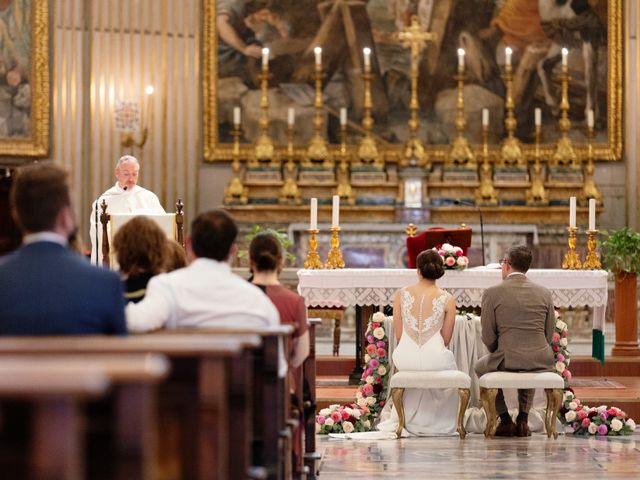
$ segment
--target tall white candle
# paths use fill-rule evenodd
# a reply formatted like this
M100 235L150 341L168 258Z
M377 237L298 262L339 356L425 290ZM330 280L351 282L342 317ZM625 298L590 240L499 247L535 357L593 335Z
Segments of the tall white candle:
M340 109L340 125L343 126L347 124L347 109L343 107L341 108Z
M593 128L594 126L594 113L593 109L589 109L587 113L587 124L589 128Z
M240 107L234 107L233 112L233 121L234 125L240 125L241 121L241 111Z
M332 227L338 227L339 225L339 214L340 202L340 198L338 195L334 195L333 197L332 214Z
M317 212L318 214L317 198L311 198L310 203L310 227L308 227L312 230L317 230Z
M465 59L464 61L465 54L465 50L461 48L458 48L457 52L458 56L458 69L459 71L463 71L465 66Z
M262 49L262 68L266 70L268 68L269 58L269 48L266 48L266 47Z
M363 48L364 64L365 70L369 70L371 65L371 49L367 47Z
M535 125L536 127L540 127L541 125L541 109L539 108L535 108L534 113L535 121Z
M490 126L489 125L489 109L485 108L483 108L482 111L482 125L486 127Z
M322 48L320 47L316 47L314 48L315 58L315 64L317 65L321 65L322 61Z
M576 227L576 198L577 197L574 196L570 197L570 220L569 225L572 229Z
M596 201L594 198L590 198L589 201L589 230L595 230L596 218Z
M566 48L562 48L562 66L565 67L568 65L568 49Z
M294 108L290 107L289 109L288 107L288 118L287 116L289 126L293 126L295 122L295 112Z
M513 52L511 48L510 47L506 47L505 50L505 65L509 67L511 67L512 63L512 54Z

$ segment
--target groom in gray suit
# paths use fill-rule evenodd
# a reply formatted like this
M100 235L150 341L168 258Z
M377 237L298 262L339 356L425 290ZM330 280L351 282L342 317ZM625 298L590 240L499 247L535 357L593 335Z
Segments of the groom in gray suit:
M483 296L481 317L482 331L482 339L490 353L479 359L475 366L475 370L478 376L495 371L541 371L553 369L554 355L550 345L555 328L555 315L551 292L547 289L528 280L525 274L531 266L532 256L530 249L525 246L516 246L509 249L504 258L500 260L503 282L486 290ZM515 425L510 417L501 388L496 397L496 410L501 420L495 434L499 436L529 436L528 415L533 399L534 389L518 389L519 412Z

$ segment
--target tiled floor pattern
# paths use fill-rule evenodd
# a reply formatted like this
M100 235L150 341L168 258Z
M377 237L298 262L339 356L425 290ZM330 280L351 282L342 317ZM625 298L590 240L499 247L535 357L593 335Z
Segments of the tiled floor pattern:
M486 439L481 435L469 435L463 442L456 437L418 438L373 441L332 439L319 435L317 446L322 456L320 467L320 478L377 479L418 478L433 479L522 479L549 480L554 478L575 479L640 479L640 433L628 437L606 438L561 436L556 440L550 440L544 435L537 435L527 438L502 438Z

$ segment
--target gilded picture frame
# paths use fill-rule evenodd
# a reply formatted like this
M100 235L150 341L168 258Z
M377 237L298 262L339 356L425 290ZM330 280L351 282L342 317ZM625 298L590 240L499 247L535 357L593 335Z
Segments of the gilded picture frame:
M599 72L606 70L602 76L604 80L598 85L594 105L601 105L596 122L596 133L593 145L593 151L596 159L607 161L621 160L622 154L623 81L624 44L623 39L623 0L588 0L589 7L600 16L592 15L595 20L599 18L602 28L599 36L605 39L607 45L601 45L600 51L606 52L606 62L601 57L598 64ZM202 60L203 130L203 151L205 162L226 161L232 159L232 145L229 140L228 127L226 137L220 123L230 122L230 115L226 111L223 116L219 107L218 91L219 71L220 67L218 55L220 39L218 29L219 3L233 4L234 0L204 0L203 5ZM430 45L426 48L421 70L433 72L445 71L452 64L455 69L455 44L453 51L447 43L451 38L451 31L457 31L456 42L461 38L460 33L466 27L460 24L460 19L456 20L453 9L447 18L448 24L440 28L440 40L438 53L433 54L436 48ZM354 2L346 0L336 0L320 2L313 0L305 0L320 12L314 16L320 19L315 25L318 29L330 16L335 3L354 5L361 4L371 13L372 5L385 3L389 6L394 3L415 4L418 11L421 4L430 4L433 10L432 27L435 16L448 5L463 4L466 0L455 2L444 0L416 0L412 2L394 2L390 0L369 0L369 2ZM570 99L577 102L572 112L576 114L572 119L573 129L576 133L574 145L579 154L586 154L587 149L586 130L586 108L582 106L582 92L580 84L575 90L570 87ZM261 18L286 18L285 6L298 5L290 0L235 0L243 4L262 1L263 9L272 9ZM400 27L394 32L386 32L377 26L374 15L370 15L364 37L364 46L368 39L379 47L373 52L381 52L385 49L376 44L380 38L387 39L393 37ZM544 138L545 130L552 136L557 128L557 124L548 124L554 121L554 113L549 113L543 124L543 142L541 150L543 157L551 154L555 147L555 138ZM402 153L402 139L390 142L387 138L379 142L379 147L382 151L387 162L396 162ZM426 141L426 149L432 161L439 162L444 160L451 146L449 141L439 141ZM467 128L470 141L474 144L480 144L480 116L473 113L476 117L467 119ZM353 51L345 50L342 54L351 70L363 67ZM420 78L419 87L421 92L430 92L438 81L426 73L424 79ZM526 136L518 134L524 145L524 151L528 156L533 150L533 135L527 131ZM300 63L313 63L312 45L308 45L298 59ZM580 59L584 57L584 48L580 50L577 46L570 56L570 65L578 64L578 71ZM534 91L524 91L523 98L534 97L541 101L541 82L537 81ZM500 138L504 138L504 130L492 138L491 151L498 152ZM533 103L527 112L526 121L533 125ZM478 15L469 15L468 10L461 18L465 21L473 22ZM379 115L376 119L377 127L383 129L385 115ZM563 37L560 31L559 38L569 38L572 33L574 41L580 41L576 32L570 32ZM251 140L245 140L241 148L248 152L250 148ZM327 132L328 136L337 149L337 137ZM471 2L478 4L494 5L498 4L494 1L486 0L482 2ZM485 26L492 28L496 22L495 14ZM357 40L362 42L360 25L356 25ZM438 99L428 98L423 102L431 103L433 110ZM500 4L512 3L517 4L528 0L511 0ZM587 81L586 90L590 88L588 83L585 66L585 80L578 79L578 83ZM407 89L407 82L399 84L398 90ZM382 76L378 60L374 59L374 65ZM467 50L467 57L470 61L474 50ZM557 70L549 72L549 77L557 77ZM428 107L423 108L421 103L421 110L429 117ZM545 26L551 24L556 26L562 22L545 22ZM559 68L560 59L558 54L554 64ZM352 18L348 16L351 21L357 21L358 11ZM479 31L476 24L472 30L474 35ZM303 27L307 31L313 30L308 24ZM544 0L539 0L539 8L543 7ZM307 78L307 84L312 85L311 80ZM549 106L548 111L553 112L554 108ZM549 12L540 12L541 17ZM384 87L389 91L389 82ZM400 92L394 96L398 97L404 93ZM357 128L352 134L358 135ZM497 63L498 73L501 67ZM439 53L439 60L434 60ZM564 41L555 39L556 43ZM226 64L221 65L226 70ZM305 151L300 147L300 153ZM253 89L260 89L254 85ZM500 118L497 123L502 124ZM383 130L382 135L388 133ZM279 146L284 149L286 145ZM260 62L256 57L255 62ZM443 63L445 56L447 60ZM354 111L358 108L356 104Z
M22 157L45 157L49 155L50 124L49 12L48 0L11 0L0 13L0 36L4 37L3 46L0 50L0 73L4 78L0 79L0 155Z

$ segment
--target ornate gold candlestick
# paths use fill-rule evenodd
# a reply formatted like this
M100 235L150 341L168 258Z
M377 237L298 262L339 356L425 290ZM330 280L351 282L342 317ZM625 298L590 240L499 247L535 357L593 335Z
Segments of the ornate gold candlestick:
M244 204L248 204L248 188L243 185L241 178L241 169L240 158L241 154L240 147L240 138L242 134L242 131L239 124L234 124L232 134L233 138L232 159L231 168L232 166L232 177L229 183L225 189L224 202L226 204L237 203Z
M289 123L287 126L287 147L286 151L287 161L284 168L284 182L280 192L279 199L279 203L293 203L297 204L301 203L301 194L296 179L297 179L295 163L294 162L294 151L293 140L295 132L293 125Z
M348 148L346 143L347 135L347 126L343 124L340 127L340 149L339 151L340 161L338 169L338 185L335 193L340 197L341 202L348 204L354 204L355 199L350 182L350 176L348 160L349 159Z
M551 159L551 166L556 167L560 166L577 168L578 158L568 134L571 128L571 122L568 113L570 106L568 92L568 86L570 78L567 64L563 61L560 78L562 85L562 90L560 106L561 116L558 123L561 132L561 136L558 140L556 150Z
M465 78L464 69L464 65L459 65L458 72L454 77L458 84L457 91L457 104L456 125L457 135L453 142L452 147L447 157L446 162L448 166L463 166L473 170L478 167L473 153L465 136L465 132L466 122L464 110L464 82Z
M322 83L323 75L322 64L316 62L315 67L315 100L314 104L315 108L314 125L314 134L311 139L307 149L307 157L303 161L304 166L311 166L320 164L325 167L333 167L334 164L325 139L323 130L324 126L323 100L322 95Z
M598 270L602 268L601 264L596 251L597 238L598 234L598 230L587 230L588 241L587 242L587 254L585 260L583 264L583 269L593 269Z
M562 266L563 269L581 269L581 263L578 254L576 250L576 234L578 229L575 227L567 227L568 235L568 244L569 250L565 254Z
M506 115L504 121L505 129L508 137L503 140L499 158L499 167L517 167L526 169L527 165L524 157L519 139L515 137L515 131L517 127L517 121L514 114L515 106L513 98L513 73L511 64L507 63L502 77L505 83L506 89L506 105L505 103Z
M332 233L331 244L331 248L329 252L327 260L325 264L325 268L330 269L340 269L345 267L345 265L340 247L340 242L339 237L340 227L334 226L330 228Z
M307 269L321 269L323 265L317 250L318 245L317 240L318 229L308 229L309 237L309 250L303 266Z
M597 186L594 178L595 172L595 168L593 160L593 139L595 135L594 128L593 126L588 126L587 135L588 142L587 149L587 161L584 170L584 180L583 189L581 197L581 202L586 204L590 198L594 198L598 206L602 206L602 195Z
M549 204L548 193L544 185L544 178L540 161L541 152L540 151L541 127L540 125L536 125L535 130L535 139L534 162L531 174L531 186L526 193L526 201L527 205L532 206L536 205L540 206Z
M358 158L358 163L372 166L381 169L385 167L381 156L379 152L375 141L372 136L371 131L373 126L371 88L371 81L373 77L370 70L371 70L370 64L366 63L364 69L363 77L364 83L364 100L363 104L364 114L362 124L365 134L361 139L357 154Z
M417 133L420 125L418 115L419 106L417 93L418 83L420 55L423 49L426 48L426 42L435 40L437 36L434 34L423 30L416 15L413 15L411 19L411 25L395 36L403 43L403 47L411 49L411 68L410 73L411 85L410 118L408 122L409 132L409 137L404 147L404 151L400 159L400 167L415 166L429 168L430 163L422 142L418 137Z
M490 157L488 144L489 132L489 125L483 125L482 130L483 143L482 152L482 164L480 168L480 185L475 194L476 204L493 205L497 205L498 201L497 194L493 184L492 168L489 162L489 157Z
M275 158L273 142L268 133L269 121L268 80L273 77L269 72L268 62L263 62L261 73L257 75L261 83L261 92L260 105L261 111L259 123L260 134L255 146L254 157L250 161L250 167L255 167L261 164L267 164L270 166L279 166L279 160Z

